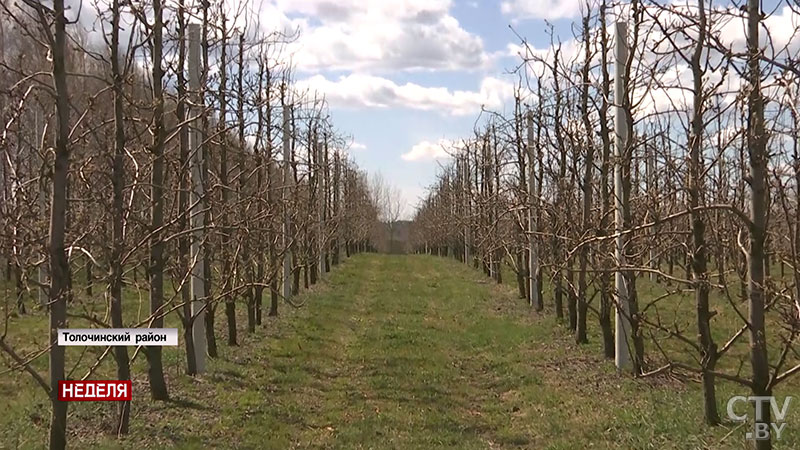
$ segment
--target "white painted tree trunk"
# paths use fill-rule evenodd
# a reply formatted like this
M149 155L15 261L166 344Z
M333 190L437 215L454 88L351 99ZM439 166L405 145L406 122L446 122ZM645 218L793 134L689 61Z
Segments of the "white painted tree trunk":
M197 106L200 101L193 101L190 110L190 116L193 120L189 133L189 146L191 154L191 172L192 186L189 207L189 212L192 235L190 251L192 267L191 282L191 295L192 299L191 310L193 319L192 324L192 332L195 360L198 374L204 373L206 369L206 358L207 346L205 326L205 308L204 260L201 250L201 245L205 235L205 215L202 210L202 200L204 196L204 186L202 178L203 148L201 144L202 139L200 131L201 123L199 116L201 112ZM188 24L188 44L189 86L193 96L197 96L200 91L200 38L201 26L197 24Z
M291 145L290 124L292 113L292 105L284 105L283 110L282 138L283 152L283 163L284 167L282 196L283 210L283 227L282 231L284 255L283 264L283 297L288 300L291 296L292 255L291 248L291 212L288 206L290 199L293 182L291 164Z
M318 279L322 280L325 270L325 249L324 204L326 200L325 195L323 157L323 147L318 138L315 142L316 150L316 169L317 207L317 247L318 255Z
M528 234L527 238L529 253L528 270L529 274L528 281L530 293L530 305L534 306L539 304L538 277L539 266L538 253L538 246L534 234L537 227L536 221L537 215L535 210L538 202L536 200L536 174L534 168L535 155L534 150L535 146L533 124L533 113L529 111L527 117L527 130L528 178Z
M471 246L471 236L470 232L471 220L471 196L470 185L471 181L470 177L469 158L469 152L465 152L462 168L463 173L462 178L464 185L463 189L465 218L464 235L464 263L469 266L471 263L471 256L470 252Z
M334 175L332 187L333 191L332 195L333 199L332 212L332 216L334 227L332 255L332 260L337 264L341 262L341 236L340 223L341 219L340 214L342 210L341 201L341 167L339 151L334 150Z
M38 298L41 306L45 306L48 301L48 295L45 287L48 282L47 263L47 255L45 251L41 251L40 255L43 260L38 267L38 281L40 285L38 292ZM46 162L43 156L44 141L44 134L46 129L41 112L37 109L35 113L35 127L37 140L40 139L40 144L36 151L39 158L40 167L44 168ZM41 216L46 218L48 211L47 198L46 194L47 188L47 178L42 170L40 174L38 198L38 204Z

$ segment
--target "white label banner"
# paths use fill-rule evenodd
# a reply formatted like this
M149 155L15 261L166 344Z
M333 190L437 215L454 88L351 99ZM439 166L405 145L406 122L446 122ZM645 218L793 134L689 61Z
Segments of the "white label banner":
M178 346L178 328L112 328L106 329L93 328L89 329L58 329L58 346Z

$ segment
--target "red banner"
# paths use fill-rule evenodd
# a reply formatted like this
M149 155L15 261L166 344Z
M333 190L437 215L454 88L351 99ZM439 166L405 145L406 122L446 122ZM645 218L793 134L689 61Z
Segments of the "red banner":
M132 382L129 380L59 380L58 385L58 400L63 401L130 401L132 398Z

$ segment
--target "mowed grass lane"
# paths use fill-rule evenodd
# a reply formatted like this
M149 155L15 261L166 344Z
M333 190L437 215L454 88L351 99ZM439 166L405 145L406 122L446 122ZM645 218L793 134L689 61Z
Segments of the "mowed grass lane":
M699 386L659 380L638 381L616 375L611 362L600 359L597 343L578 349L562 325L535 315L510 287L492 284L480 273L451 260L427 256L370 255L355 256L328 275L325 282L297 299L305 304L298 310L282 304L282 317L268 319L255 335L244 334L241 347L221 347L222 357L210 362L209 373L195 380L185 376L170 376L173 402L155 403L147 398L143 369L136 372L131 435L120 441L98 431L88 410L71 419L73 449L87 446L137 448L166 446L184 448L423 448L485 449L490 448L746 448L743 429L732 424L715 428L703 426ZM798 414L790 415L790 423L779 448L797 448ZM743 392L740 388L722 385L719 398ZM111 410L103 405L92 407L110 416Z

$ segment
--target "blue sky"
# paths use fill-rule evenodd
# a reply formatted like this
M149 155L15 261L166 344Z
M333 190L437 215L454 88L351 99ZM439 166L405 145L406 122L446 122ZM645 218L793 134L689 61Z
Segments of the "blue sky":
M401 189L407 202L405 216L410 217L417 201L431 182L442 159L441 144L470 135L482 105L495 111L510 107L515 76L507 73L520 62L508 45L519 42L509 27L510 23L537 48L547 48L549 42L544 19L549 19L563 40L572 38L570 24L578 14L578 1L524 0L500 1L464 0L276 0L262 5L261 18L276 12L282 16L276 23L300 28L301 36L292 48L299 82L326 95L336 128L353 137L355 144L349 152L360 166L370 172L380 172L384 178Z
M520 43L509 27L510 23L537 49L550 47L544 19L554 23L556 32L564 41L572 38L570 25L580 14L578 5L584 0L219 0L235 23L228 27L251 26L255 19L263 35L278 31L299 31L298 39L287 46L284 58L290 54L299 88L325 94L335 128L355 141L348 151L361 167L371 173L380 172L387 181L401 189L406 202L404 217L410 218L425 187L433 182L436 171L444 156L441 145L470 135L482 108L498 112L511 107L516 76L508 74L521 61L512 46ZM97 9L107 10L107 0L67 0L73 13L81 12L80 23L100 47L104 44L99 35ZM188 5L196 4L197 0L187 0ZM236 14L249 9L249 14Z
M334 125L341 132L354 138L349 153L361 167L372 173L380 172L386 180L402 190L406 203L403 217L410 218L418 201L448 155L441 148L470 135L483 106L490 111L508 112L513 106L513 91L517 76L510 73L521 61L518 55L519 40L509 25L541 56L551 47L547 23L552 24L555 38L565 43L565 53L576 50L568 44L573 38L573 25L580 20L582 0L221 0L231 14L248 8L247 20L250 24L255 16L264 35L280 30L288 31L299 30L299 39L287 46L285 57L290 54L299 88L319 92L327 99ZM762 0L764 11L778 13L765 24L780 41L793 41L791 51L796 53L798 44L793 32L800 24L800 18L782 5L784 0ZM68 0L74 11L84 11L81 20L88 31L97 24L92 7L74 8L80 0ZM725 31L726 37L743 45L743 26L733 23ZM714 0L715 6L730 5L727 0ZM663 0L682 4L688 0Z
M551 23L557 40L565 42L573 39L572 25L580 20L582 0L252 0L251 6L258 12L264 28L300 29L300 37L290 48L299 84L324 94L329 103L334 124L341 131L352 136L355 143L349 152L360 166L370 172L380 172L384 178L402 190L407 204L403 215L408 218L446 156L441 146L470 135L482 106L494 111L508 111L512 106L515 75L507 73L521 62L514 47L520 43L509 24L536 50L547 50L550 46L547 23ZM773 25L786 31L797 18L787 14ZM743 41L743 27L733 25L729 38ZM771 12L780 0L764 0L764 9ZM719 7L727 2L713 2Z

